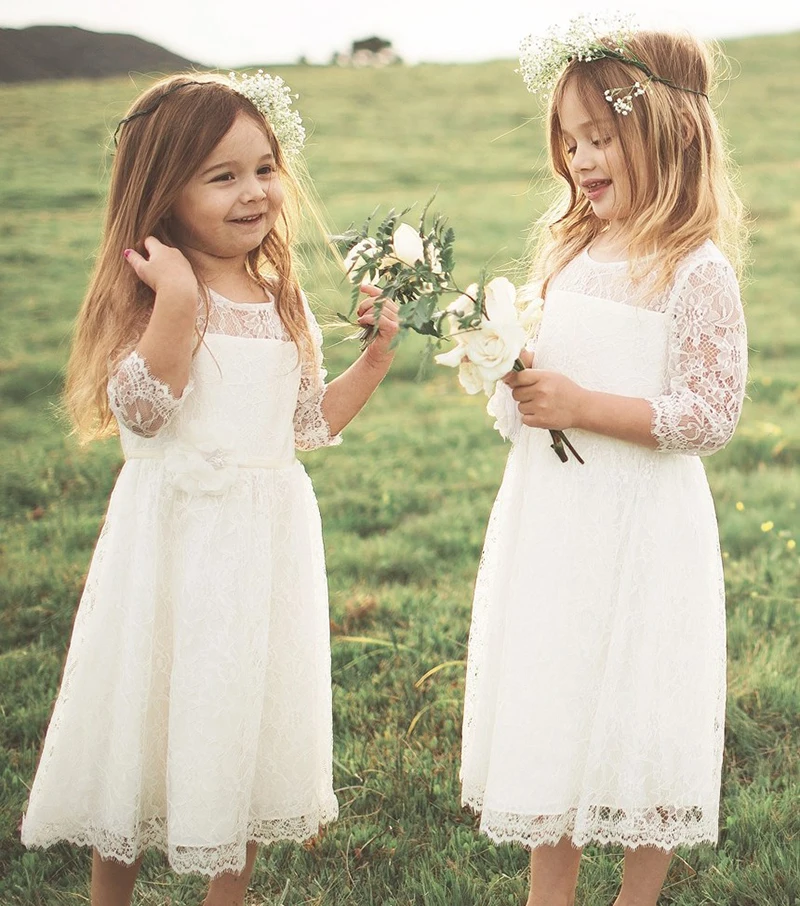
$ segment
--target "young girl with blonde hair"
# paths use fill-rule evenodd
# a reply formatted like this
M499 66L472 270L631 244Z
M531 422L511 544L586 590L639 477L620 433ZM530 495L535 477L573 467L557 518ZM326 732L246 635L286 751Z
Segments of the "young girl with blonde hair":
M292 247L298 217L313 214L294 174L301 172L302 123L281 80L259 72L258 76L179 75L162 80L143 92L119 126L102 249L78 319L67 375L66 403L78 433L87 439L118 430L125 458L110 500L75 621L68 658L22 827L23 844L45 847L62 840L94 847L91 906L128 906L144 849L159 848L177 872L199 872L211 878L205 906L242 904L259 842L307 839L338 814L332 785L331 690L326 577L319 514L311 484L294 452L333 444L385 376L391 362L397 310L387 302L376 319L372 287L359 309L359 323L378 327L376 338L350 369L326 386L321 334L295 275Z
M739 418L746 382L747 344L737 276L744 240L741 211L712 105L713 53L691 36L624 29L616 34L579 20L559 40L554 35L524 45L520 67L530 89L551 91L547 120L551 167L564 186L563 198L544 223L530 278L544 298L544 314L526 369L508 376L491 402L500 429L513 440L505 475L491 515L476 587L470 636L463 735L462 800L481 814L481 829L496 842L520 842L531 850L530 906L572 906L582 847L591 842L625 847L624 872L616 906L654 906L675 848L717 840L725 703L725 635L724 584L714 506L701 459L728 443ZM564 429L585 462L555 457L548 429Z

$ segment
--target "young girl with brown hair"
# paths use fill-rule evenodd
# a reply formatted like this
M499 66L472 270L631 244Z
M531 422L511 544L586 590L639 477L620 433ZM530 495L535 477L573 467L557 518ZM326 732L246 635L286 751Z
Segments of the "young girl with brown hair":
M177 872L198 872L211 877L205 906L242 904L259 842L306 839L338 814L332 785L331 692L327 592L319 514L311 484L294 452L333 444L385 376L391 362L397 310L387 302L376 319L373 288L359 309L359 324L377 326L377 337L350 369L327 385L321 359L322 336L294 273L292 246L298 217L310 214L299 181L303 127L282 81L261 73L253 77L175 76L158 82L140 95L119 127L103 242L90 287L79 313L67 375L66 403L78 433L86 439L119 430L125 461L114 488L77 613L66 666L23 823L22 840L29 847L65 840L93 847L92 906L128 906L144 849L158 847Z
M726 154L711 102L713 55L691 36L642 31L611 34L577 22L564 38L529 43L522 54L522 71L531 90L551 90L547 122L551 165L565 192L544 222L530 277L544 298L544 315L526 369L508 376L491 402L502 432L514 439L505 474L491 517L475 592L470 638L463 736L463 802L481 813L481 829L496 842L518 841L532 850L529 906L572 906L582 847L591 842L625 847L623 883L615 906L654 906L675 848L717 839L725 702L725 631L724 586L715 511L701 459L728 443L739 418L746 382L747 344L737 273L743 244L741 206L730 180ZM552 453L548 428L565 430L585 461L561 461Z

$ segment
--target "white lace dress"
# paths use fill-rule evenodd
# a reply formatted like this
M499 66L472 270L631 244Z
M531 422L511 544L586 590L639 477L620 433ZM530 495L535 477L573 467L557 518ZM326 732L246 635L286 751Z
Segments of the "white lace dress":
M524 427L505 384L489 403L502 432L514 439L504 477L491 515L475 591L468 655L461 778L463 803L481 812L481 829L496 842L518 841L532 848L568 837L578 846L593 842L666 848L717 840L726 674L724 588L715 510L700 455L710 454L728 442L738 421L746 382L746 331L737 283L729 264L710 241L683 260L671 290L641 306L623 263L597 263L584 251L552 281L535 347L536 367L561 372L589 389L649 399L657 450L578 430L565 432L586 463L559 461L546 430Z
M148 371L147 363L134 351L118 366L107 387L126 459L114 487L76 617L65 670L23 823L22 840L26 846L47 846L61 840L95 847L103 855L129 864L148 846L164 850L174 870L212 875L243 868L247 841L305 840L338 814L332 783L331 687L328 602L319 511L311 484L294 451L335 443L321 410L325 373L317 363L299 365L296 346L288 340L272 303L236 304L212 293L208 331L192 365L189 384L179 400ZM309 311L309 318L321 353L321 335Z

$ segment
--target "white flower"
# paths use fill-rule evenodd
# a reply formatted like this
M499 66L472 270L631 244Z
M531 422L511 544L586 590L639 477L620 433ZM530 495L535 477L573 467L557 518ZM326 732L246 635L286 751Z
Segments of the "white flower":
M441 254L439 249L429 242L426 247L427 259L428 266L433 274L442 274L443 270L441 260Z
M466 332L462 338L465 352L470 361L480 368L484 381L495 382L510 372L526 341L525 329L515 320L496 323L485 319L479 328Z
M450 351L436 355L433 359L439 364L448 367L460 367L466 356L464 345L460 342L458 337L456 337L456 345Z
M520 72L529 91L533 93L541 93L546 97L552 89L569 61L573 59L588 62L613 54L624 57L626 40L634 30L633 14L603 18L599 16L580 15L571 20L565 28L552 27L542 36L528 35L520 44Z
M462 331L461 322L474 316L478 291L478 287L477 282L469 285L464 293L458 297L446 307L445 314L450 328L450 332L457 341L459 332Z
M289 86L278 76L272 76L259 69L255 75L229 73L229 83L236 92L249 99L269 123L284 153L289 156L293 156L301 152L305 142L306 135L300 114L292 108L292 99L298 96L291 93Z
M539 299L535 299L525 307L519 311L519 321L524 330L528 338L532 337L536 327L540 322L543 316L543 300Z
M176 441L165 448L164 457L165 468L169 472L176 487L189 494L200 494L219 495L228 490L238 477L238 467L232 460L233 451L212 438L199 439L200 431L197 426L190 426L183 439Z
M489 282L485 287L485 305L486 319L494 324L517 322L516 296L516 288L506 277L498 277Z
M378 264L377 260L373 260L378 247L376 241L370 237L366 237L354 245L348 252L344 260L344 264L345 270L351 280L355 279L355 273L360 271L363 266L367 263L375 266L371 267L367 275L371 278L377 275L378 269Z
M424 248L422 238L417 230L405 223L401 223L394 233L392 241L393 253L390 257L408 266L412 267L417 263L424 260Z
M485 380L481 368L468 360L460 363L458 376L459 382L466 392L472 396L482 391L489 395L493 394L496 382Z

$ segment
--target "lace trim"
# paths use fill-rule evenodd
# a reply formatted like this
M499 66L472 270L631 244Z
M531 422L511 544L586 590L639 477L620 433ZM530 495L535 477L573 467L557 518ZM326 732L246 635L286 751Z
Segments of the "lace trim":
M61 825L47 825L40 828L34 841L24 841L27 847L46 848L63 841L76 845L94 847L104 859L111 859L126 864L132 864L149 848L155 848L166 854L170 867L178 874L196 873L211 877L226 873L238 873L244 868L246 856L246 844L250 842L266 845L282 841L304 842L317 835L321 827L338 818L338 805L334 801L321 806L315 814L283 819L250 820L245 839L217 847L189 847L172 845L168 842L167 821L161 817L152 818L139 824L134 836L118 834L98 826L81 829L68 828Z
M695 846L701 843L716 843L718 839L718 815L698 806L673 807L663 806L629 810L606 806L595 805L571 809L560 815L522 815L483 808L482 792L466 789L462 795L462 805L471 809L475 813L482 813L480 831L496 843L520 843L530 849L545 845L554 845L564 837L569 837L577 848L593 843L622 845L630 850L644 845L670 851L680 846Z
M175 397L169 385L152 375L145 360L137 351L133 349L119 364L108 382L107 391L110 408L119 421L135 434L146 437L152 437L172 419L194 387L191 377L180 397Z

